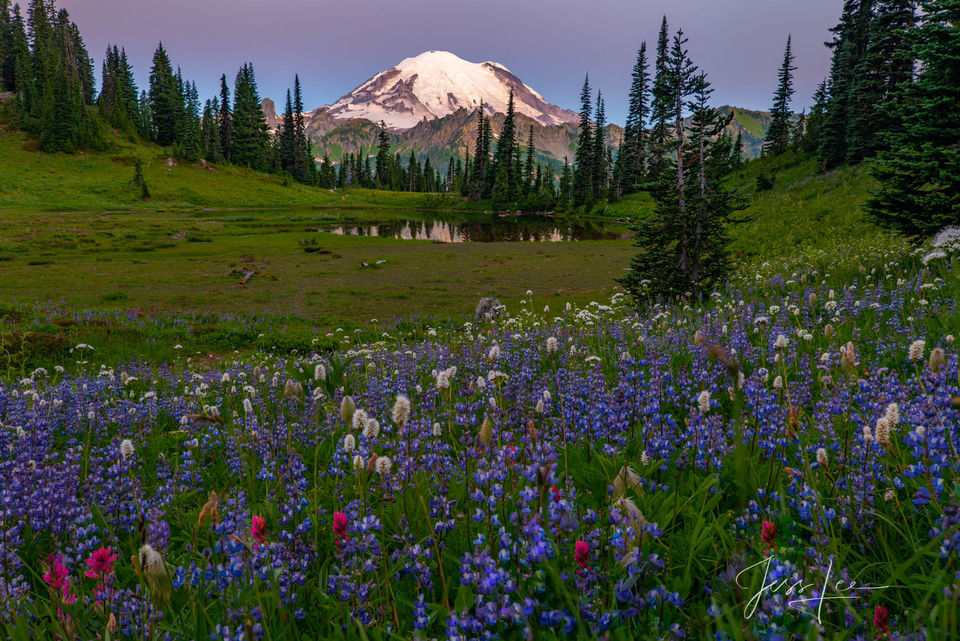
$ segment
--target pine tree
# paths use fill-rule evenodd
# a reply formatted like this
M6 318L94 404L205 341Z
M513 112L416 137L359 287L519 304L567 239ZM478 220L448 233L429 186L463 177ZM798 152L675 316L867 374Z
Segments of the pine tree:
M911 57L917 60L919 72L913 82L902 84L888 106L890 118L902 123L901 128L885 133L883 142L890 149L880 153L872 173L880 182L880 187L866 204L866 211L879 223L910 235L930 234L945 226L956 225L960 219L960 108L960 27L960 0L926 0L920 4L923 20L914 30L909 40Z
M487 135L489 124L484 116L482 101L477 111L477 124L478 128L475 146L474 164L472 174L472 183L470 189L471 199L478 200L484 197L484 180L489 162L489 153L488 144L489 138Z
M14 58L12 47L14 37L11 12L10 0L0 0L0 91L13 90L14 86Z
M278 158L281 172L286 172L293 176L294 170L294 158L296 153L295 132L292 98L291 93L288 88L286 95L285 107L282 119L276 135L278 140Z
M533 124L530 124L527 143L527 151L523 175L522 193L527 194L534 190L533 181L534 181L535 161L534 130Z
M139 134L144 140L152 142L156 140L156 131L154 126L151 103L148 95L145 90L141 90L138 104L139 120L137 124L137 129Z
M295 74L293 111L294 119L294 138L295 146L294 169L293 174L296 180L302 183L309 184L315 182L316 172L311 144L306 133L306 127L303 114L304 109L301 86L298 74Z
M501 131L494 160L496 168L496 175L492 196L495 203L500 204L512 202L517 198L517 175L519 167L518 159L515 154L516 148L515 113L513 90L509 94L507 111Z
M661 173L667 169L667 143L669 132L669 123L671 115L671 98L667 75L667 65L669 42L669 34L667 21L664 15L658 37L655 65L655 72L651 95L651 112L650 116L652 124L649 140L650 144L648 168L648 181L653 182L659 179Z
M916 23L917 0L876 0L875 5L875 15L870 22L866 47L853 72L850 94L851 111L847 134L847 162L855 164L866 158L874 156L882 147L884 136L899 129L901 125L886 107L900 85L911 80L913 72L913 57L909 54L907 40Z
M199 108L199 95L195 84L187 81L184 86L184 102L181 131L181 136L179 141L183 158L189 161L196 161L202 154L202 145L201 126Z
M145 200L150 198L150 193L147 184L143 175L143 171L141 158L137 155L135 162L135 170L133 179L132 179L130 184L140 189L140 198Z
M669 95L675 140L673 164L675 169L674 179L670 179L668 170L662 171L652 193L656 205L652 219L634 228L635 243L642 251L632 259L628 273L618 281L637 299L649 290L658 297L697 292L704 286L706 273L711 273L710 247L704 242L705 222L710 211L710 199L705 198L720 186L709 184L704 167L706 155L705 148L711 129L707 126L714 116L706 109L707 84L702 74L695 76L697 69L692 63L684 46L687 41L680 29L674 38L662 72L663 82L661 98ZM690 95L697 95L694 105L701 113L698 120L693 120L693 138L687 141L683 119ZM728 168L729 149L723 161Z
M226 75L222 73L221 80L220 99L219 104L218 127L220 139L220 146L224 159L228 161L232 161L232 122L230 98L230 92L226 80Z
M839 24L831 30L835 39L827 45L833 49L828 87L828 95L821 132L819 155L826 168L832 168L844 162L847 156L848 130L852 114L851 101L855 70L865 49L868 39L873 0L845 0Z
M215 163L222 161L222 152L220 147L219 134L216 115L219 111L219 106L217 98L206 100L201 122L202 126L203 154L205 159L210 162Z
M786 151L790 141L790 104L793 94L793 71L797 70L793 65L794 57L791 50L791 38L788 34L785 48L783 61L778 74L778 86L775 92L771 112L771 122L767 130L763 145L763 154L780 155Z
M584 205L593 201L594 166L593 155L594 151L593 134L591 119L591 93L589 83L589 75L587 75L584 82L581 93L581 105L577 147L575 154L574 162L572 192L572 203L576 206Z
M605 197L609 181L608 168L609 168L608 157L604 128L606 124L605 117L605 105L601 94L598 90L596 110L596 123L593 138L594 151L592 155L593 169L593 194L596 199L601 199Z
M824 114L827 98L827 90L826 79L819 84L813 98L814 103L810 113L805 120L803 137L799 148L806 153L815 153L820 147Z
M262 111L252 64L246 63L237 74L234 91L234 104L231 116L232 132L232 145L231 149L232 161L236 164L258 170L265 170L269 139L268 128Z
M172 146L176 141L179 115L182 110L182 101L179 95L177 80L174 75L168 55L161 42L154 54L152 67L149 80L149 90L152 119L155 132L155 141L162 146Z
M571 203L572 197L572 188L573 178L570 166L567 157L565 156L558 189L558 199L564 207Z
M390 189L392 184L391 167L392 156L390 152L390 141L386 129L385 121L381 121L378 133L378 150L376 162L376 177L378 189Z
M618 177L616 184L620 193L632 193L643 180L647 161L646 155L647 137L645 128L650 109L648 100L649 86L649 73L647 67L646 42L642 42L638 52L632 75L628 109L621 147L618 156Z

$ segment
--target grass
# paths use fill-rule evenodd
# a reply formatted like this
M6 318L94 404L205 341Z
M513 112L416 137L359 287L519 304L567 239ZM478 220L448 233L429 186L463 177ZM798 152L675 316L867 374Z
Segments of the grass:
M461 200L421 194L364 190L333 191L306 186L274 176L227 165L206 165L173 160L165 150L159 147L117 139L113 149L105 153L49 154L36 151L36 142L25 135L0 130L0 213L75 211L108 211L190 209L215 207L276 208L317 206L457 209L465 207ZM137 156L143 161L144 174L151 196L145 200L139 198L139 189L131 184Z

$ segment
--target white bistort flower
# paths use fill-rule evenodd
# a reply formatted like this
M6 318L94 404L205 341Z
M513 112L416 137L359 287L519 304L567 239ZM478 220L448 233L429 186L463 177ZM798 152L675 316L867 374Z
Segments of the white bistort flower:
M120 449L120 453L124 461L128 461L134 454L135 449L133 443L130 439L125 439L121 442Z
M912 342L908 350L908 356L910 361L915 363L919 361L923 358L925 347L925 340L919 339Z
M706 390L702 390L698 397L698 403L700 412L705 414L709 411L710 407L710 398L711 400L710 392Z

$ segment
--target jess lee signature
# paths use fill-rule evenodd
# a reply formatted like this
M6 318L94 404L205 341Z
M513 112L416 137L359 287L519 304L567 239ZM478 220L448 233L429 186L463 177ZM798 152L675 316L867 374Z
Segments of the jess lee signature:
M801 611L806 611L806 603L817 602L816 614L817 622L821 624L821 611L825 600L850 600L856 598L855 593L859 591L880 590L891 586L870 586L858 587L857 582L838 579L831 583L833 560L829 562L823 582L805 582L801 579L793 581L788 577L778 581L768 581L768 577L775 555L771 554L754 564L746 567L736 575L736 584L743 589L750 587L741 583L740 577L752 569L763 567L763 577L760 590L750 598L744 609L744 615L748 620L752 617L764 596L780 593L788 597L796 597L786 602L788 607ZM812 596L811 592L819 587L820 596ZM834 594L829 593L830 588L834 588Z

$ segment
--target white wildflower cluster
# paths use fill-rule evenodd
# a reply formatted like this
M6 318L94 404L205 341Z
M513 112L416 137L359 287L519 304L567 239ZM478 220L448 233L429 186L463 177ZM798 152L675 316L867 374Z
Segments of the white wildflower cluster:
M960 227L954 226L943 228L935 237L932 242L932 250L922 258L922 263L927 264L933 261L945 258L952 254L960 251Z

